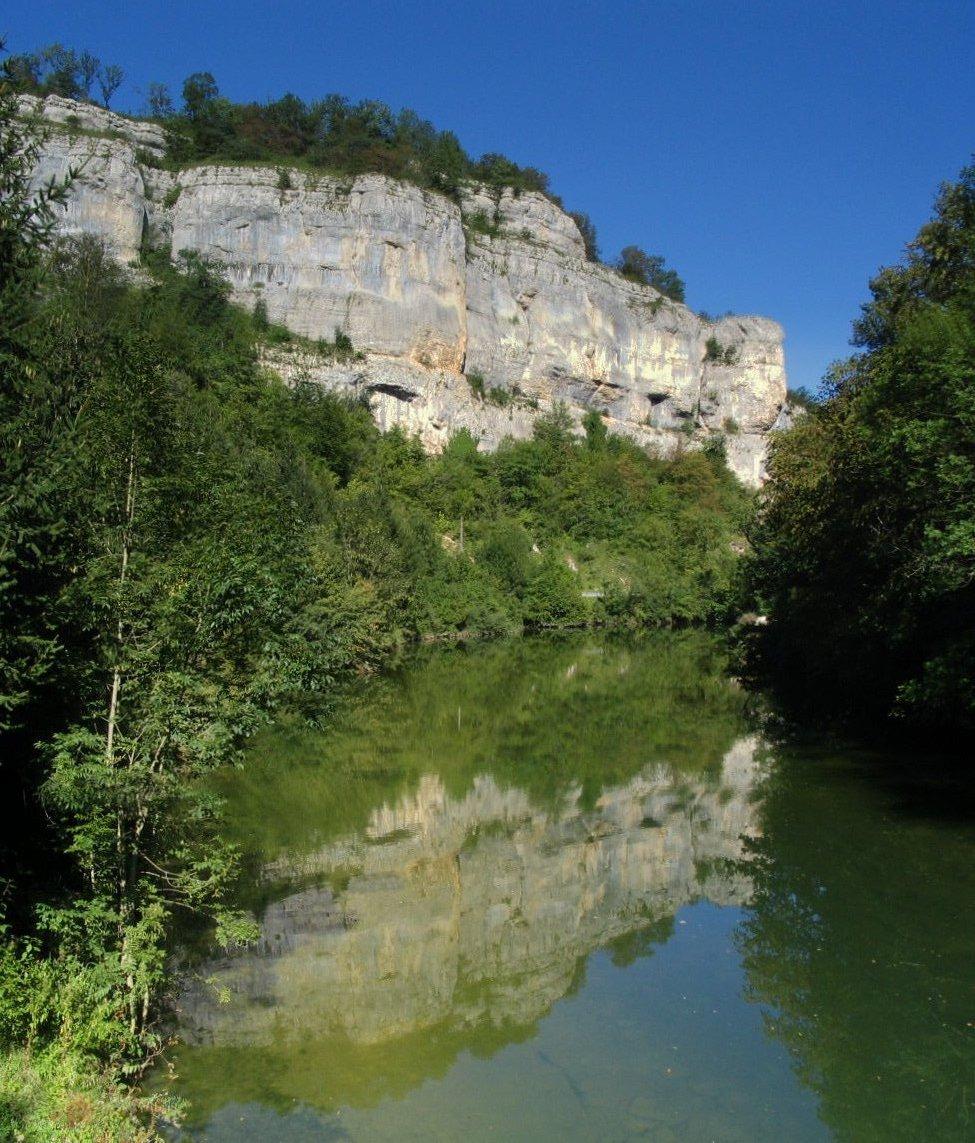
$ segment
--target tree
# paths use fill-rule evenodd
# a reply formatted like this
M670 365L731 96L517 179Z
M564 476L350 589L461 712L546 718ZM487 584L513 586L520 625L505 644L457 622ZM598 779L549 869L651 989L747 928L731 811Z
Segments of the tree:
M219 90L212 74L208 72L198 72L190 75L184 82L182 92L184 108L184 113L192 122L204 119L213 103L219 95Z
M79 61L74 51L58 43L54 43L41 51L42 66L47 73L44 83L45 94L49 93L74 99L83 97L84 91L79 81Z
M586 435L587 445L591 451L599 451L605 448L608 434L603 415L598 410L592 409L585 414L582 422Z
M100 61L86 50L78 58L78 71L79 83L84 93L86 99L90 98L91 88L97 77L101 67Z
M581 212L570 212L569 215L576 224L582 237L587 260L596 263L600 262L597 235L595 226L588 214Z
M685 283L674 270L666 267L664 258L659 255L650 255L637 246L627 246L622 250L617 263L618 270L624 277L644 285L651 286L665 296L676 302L683 302L685 298Z
M108 109L112 98L123 81L124 77L123 69L117 65L107 65L100 68L98 80L104 107Z
M173 115L174 109L168 87L163 83L154 82L149 84L147 99L148 110L151 117L157 119L168 119Z
M763 514L755 535L750 581L758 606L769 611L771 622L749 650L754 672L794 684L795 701L837 714L880 719L891 715L936 729L975 730L975 362L975 168L970 166L938 195L933 219L921 228L901 265L883 270L872 282L872 297L855 329L864 350L832 370L825 383L826 397L774 443Z
M20 709L50 669L56 652L57 636L44 613L43 588L57 564L59 516L47 447L47 431L56 413L44 382L44 366L29 337L37 315L38 295L44 272L43 260L52 238L56 209L64 200L78 170L70 170L65 179L32 190L31 177L38 160L41 138L18 116L16 98L9 82L0 80L0 184L5 189L0 199L0 489L0 615L0 733L17 722Z

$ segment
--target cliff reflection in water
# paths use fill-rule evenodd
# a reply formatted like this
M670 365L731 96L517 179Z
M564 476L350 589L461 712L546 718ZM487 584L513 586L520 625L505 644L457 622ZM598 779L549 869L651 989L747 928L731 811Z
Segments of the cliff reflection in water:
M464 796L450 796L438 774L424 774L414 791L375 809L364 828L306 855L281 855L265 868L269 877L308 885L267 906L256 946L203 965L182 996L182 1036L192 1044L268 1046L299 1038L336 1036L365 1047L435 1028L449 1035L488 1026L498 1031L531 1025L572 988L589 951L639 930L665 933L679 907L702 898L721 904L744 903L751 887L739 867L743 837L754 833L753 787L756 779L756 739L745 736L707 776L689 776L662 764L649 765L625 784L608 788L586 809L578 785L554 807L539 807L522 789L501 786L491 775L477 776Z
M321 736L283 725L256 746L248 765L219 779L228 803L227 827L250 863L242 900L262 921L259 943L188 969L181 999L183 1043L176 1056L176 1091L189 1102L188 1137L209 1143L324 1140L531 1139L782 1140L969 1140L973 1118L972 935L975 931L975 818L970 779L941 773L939 760L854 749L819 740L767 742L750 734L742 692L728 681L721 646L698 632L673 632L630 641L584 635L437 649L349 692Z

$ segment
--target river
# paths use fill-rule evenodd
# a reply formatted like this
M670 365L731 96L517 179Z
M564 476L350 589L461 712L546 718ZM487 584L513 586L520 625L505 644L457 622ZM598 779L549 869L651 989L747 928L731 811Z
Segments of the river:
M244 769L220 775L229 831L246 856L241 902L260 916L260 940L229 955L186 955L178 994L179 1037L168 1082L189 1106L180 1138L205 1141L446 1140L958 1140L975 1138L975 831L970 790L939 761L913 753L886 756L821 740L781 742L750 710L715 641L698 631L625 638L584 634L425 650L381 677L356 683L342 699L326 734L283 726L258 740Z

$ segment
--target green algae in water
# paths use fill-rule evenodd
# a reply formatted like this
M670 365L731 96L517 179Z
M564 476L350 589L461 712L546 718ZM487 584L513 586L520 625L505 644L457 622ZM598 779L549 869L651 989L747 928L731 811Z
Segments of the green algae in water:
M960 788L926 780L922 761L771 745L747 721L743 694L725 678L723 654L709 638L692 632L632 640L579 636L427 651L387 676L352 687L329 734L312 735L287 726L256 744L251 766L220 778L229 806L228 829L247 851L252 880L243 897L261 911L261 939L254 946L195 965L183 979L176 1089L191 1104L184 1135L205 1140L454 1139L970 1139L975 1087L973 972L975 838Z

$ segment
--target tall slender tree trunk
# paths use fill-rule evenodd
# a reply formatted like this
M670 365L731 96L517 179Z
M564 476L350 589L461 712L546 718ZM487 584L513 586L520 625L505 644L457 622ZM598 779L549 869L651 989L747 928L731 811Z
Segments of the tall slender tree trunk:
M123 612L120 605L118 613L116 632L116 648L108 715L108 722L106 740L106 760L110 765L113 760L114 744L121 684L121 651L123 639ZM122 546L119 586L120 594L126 582L130 553L132 524L134 517L135 495L135 442L133 437L130 447Z

